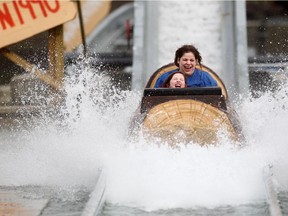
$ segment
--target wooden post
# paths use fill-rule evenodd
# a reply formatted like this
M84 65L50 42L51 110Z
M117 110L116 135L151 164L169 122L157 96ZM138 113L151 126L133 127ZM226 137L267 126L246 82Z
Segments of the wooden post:
M64 56L63 35L63 25L60 25L56 27L49 30L49 34L48 47L49 52L48 56L49 60L49 73L58 83L62 84L64 76Z

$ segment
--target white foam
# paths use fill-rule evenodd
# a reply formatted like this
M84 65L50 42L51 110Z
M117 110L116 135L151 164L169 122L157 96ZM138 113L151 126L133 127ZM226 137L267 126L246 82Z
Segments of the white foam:
M212 207L217 205L240 204L265 199L262 177L262 168L269 163L273 163L278 174L280 187L286 188L287 178L288 153L287 136L288 132L287 125L287 87L283 87L276 95L266 95L257 99L248 98L241 101L236 107L242 123L247 140L247 146L241 150L225 139L215 147L201 147L193 144L176 149L172 149L164 145L162 146L152 140L139 139L138 141L128 141L127 136L128 124L141 99L141 92L118 92L111 87L107 77L88 68L82 68L77 76L80 81L76 83L74 75L67 83L66 89L68 94L67 105L63 111L66 117L53 123L44 121L34 131L23 131L12 135L6 134L0 142L0 185L55 185L64 186L83 185L93 188L97 169L102 166L107 174L107 200L112 203L151 209L202 206ZM81 94L81 100L76 98Z

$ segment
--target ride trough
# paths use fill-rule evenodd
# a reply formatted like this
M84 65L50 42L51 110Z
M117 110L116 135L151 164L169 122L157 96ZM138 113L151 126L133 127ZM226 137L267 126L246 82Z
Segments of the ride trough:
M156 138L166 142L170 145L174 146L178 143L188 143L193 142L201 145L212 144L216 144L223 135L230 140L241 143L244 139L240 123L236 113L229 103L227 90L224 84L218 75L209 68L203 65L196 67L209 73L217 82L217 87L174 88L153 88L157 80L162 74L172 71L178 68L173 62L160 68L152 74L145 87L142 99L138 108L135 112L130 124L129 129L130 136L137 136L140 132L146 137L154 139Z

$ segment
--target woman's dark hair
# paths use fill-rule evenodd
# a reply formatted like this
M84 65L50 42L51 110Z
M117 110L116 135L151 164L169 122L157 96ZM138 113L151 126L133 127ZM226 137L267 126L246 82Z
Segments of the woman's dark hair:
M202 57L201 57L200 53L197 48L192 45L183 45L183 46L177 49L175 53L175 55L174 64L178 67L179 67L178 60L186 53L192 52L194 54L195 58L196 59L198 64L201 66Z
M164 82L162 86L161 87L165 88L169 88L170 86L170 82L173 76L178 73L182 74L184 76L185 86L187 86L187 75L181 72L182 71L177 71L172 73L168 76L168 77Z

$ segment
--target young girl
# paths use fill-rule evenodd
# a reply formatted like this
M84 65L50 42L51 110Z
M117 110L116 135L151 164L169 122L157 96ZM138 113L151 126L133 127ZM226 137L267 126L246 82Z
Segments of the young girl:
M179 71L177 71L172 73L168 76L168 77L164 83L162 87L167 88L183 88L187 87L186 82L186 75Z

